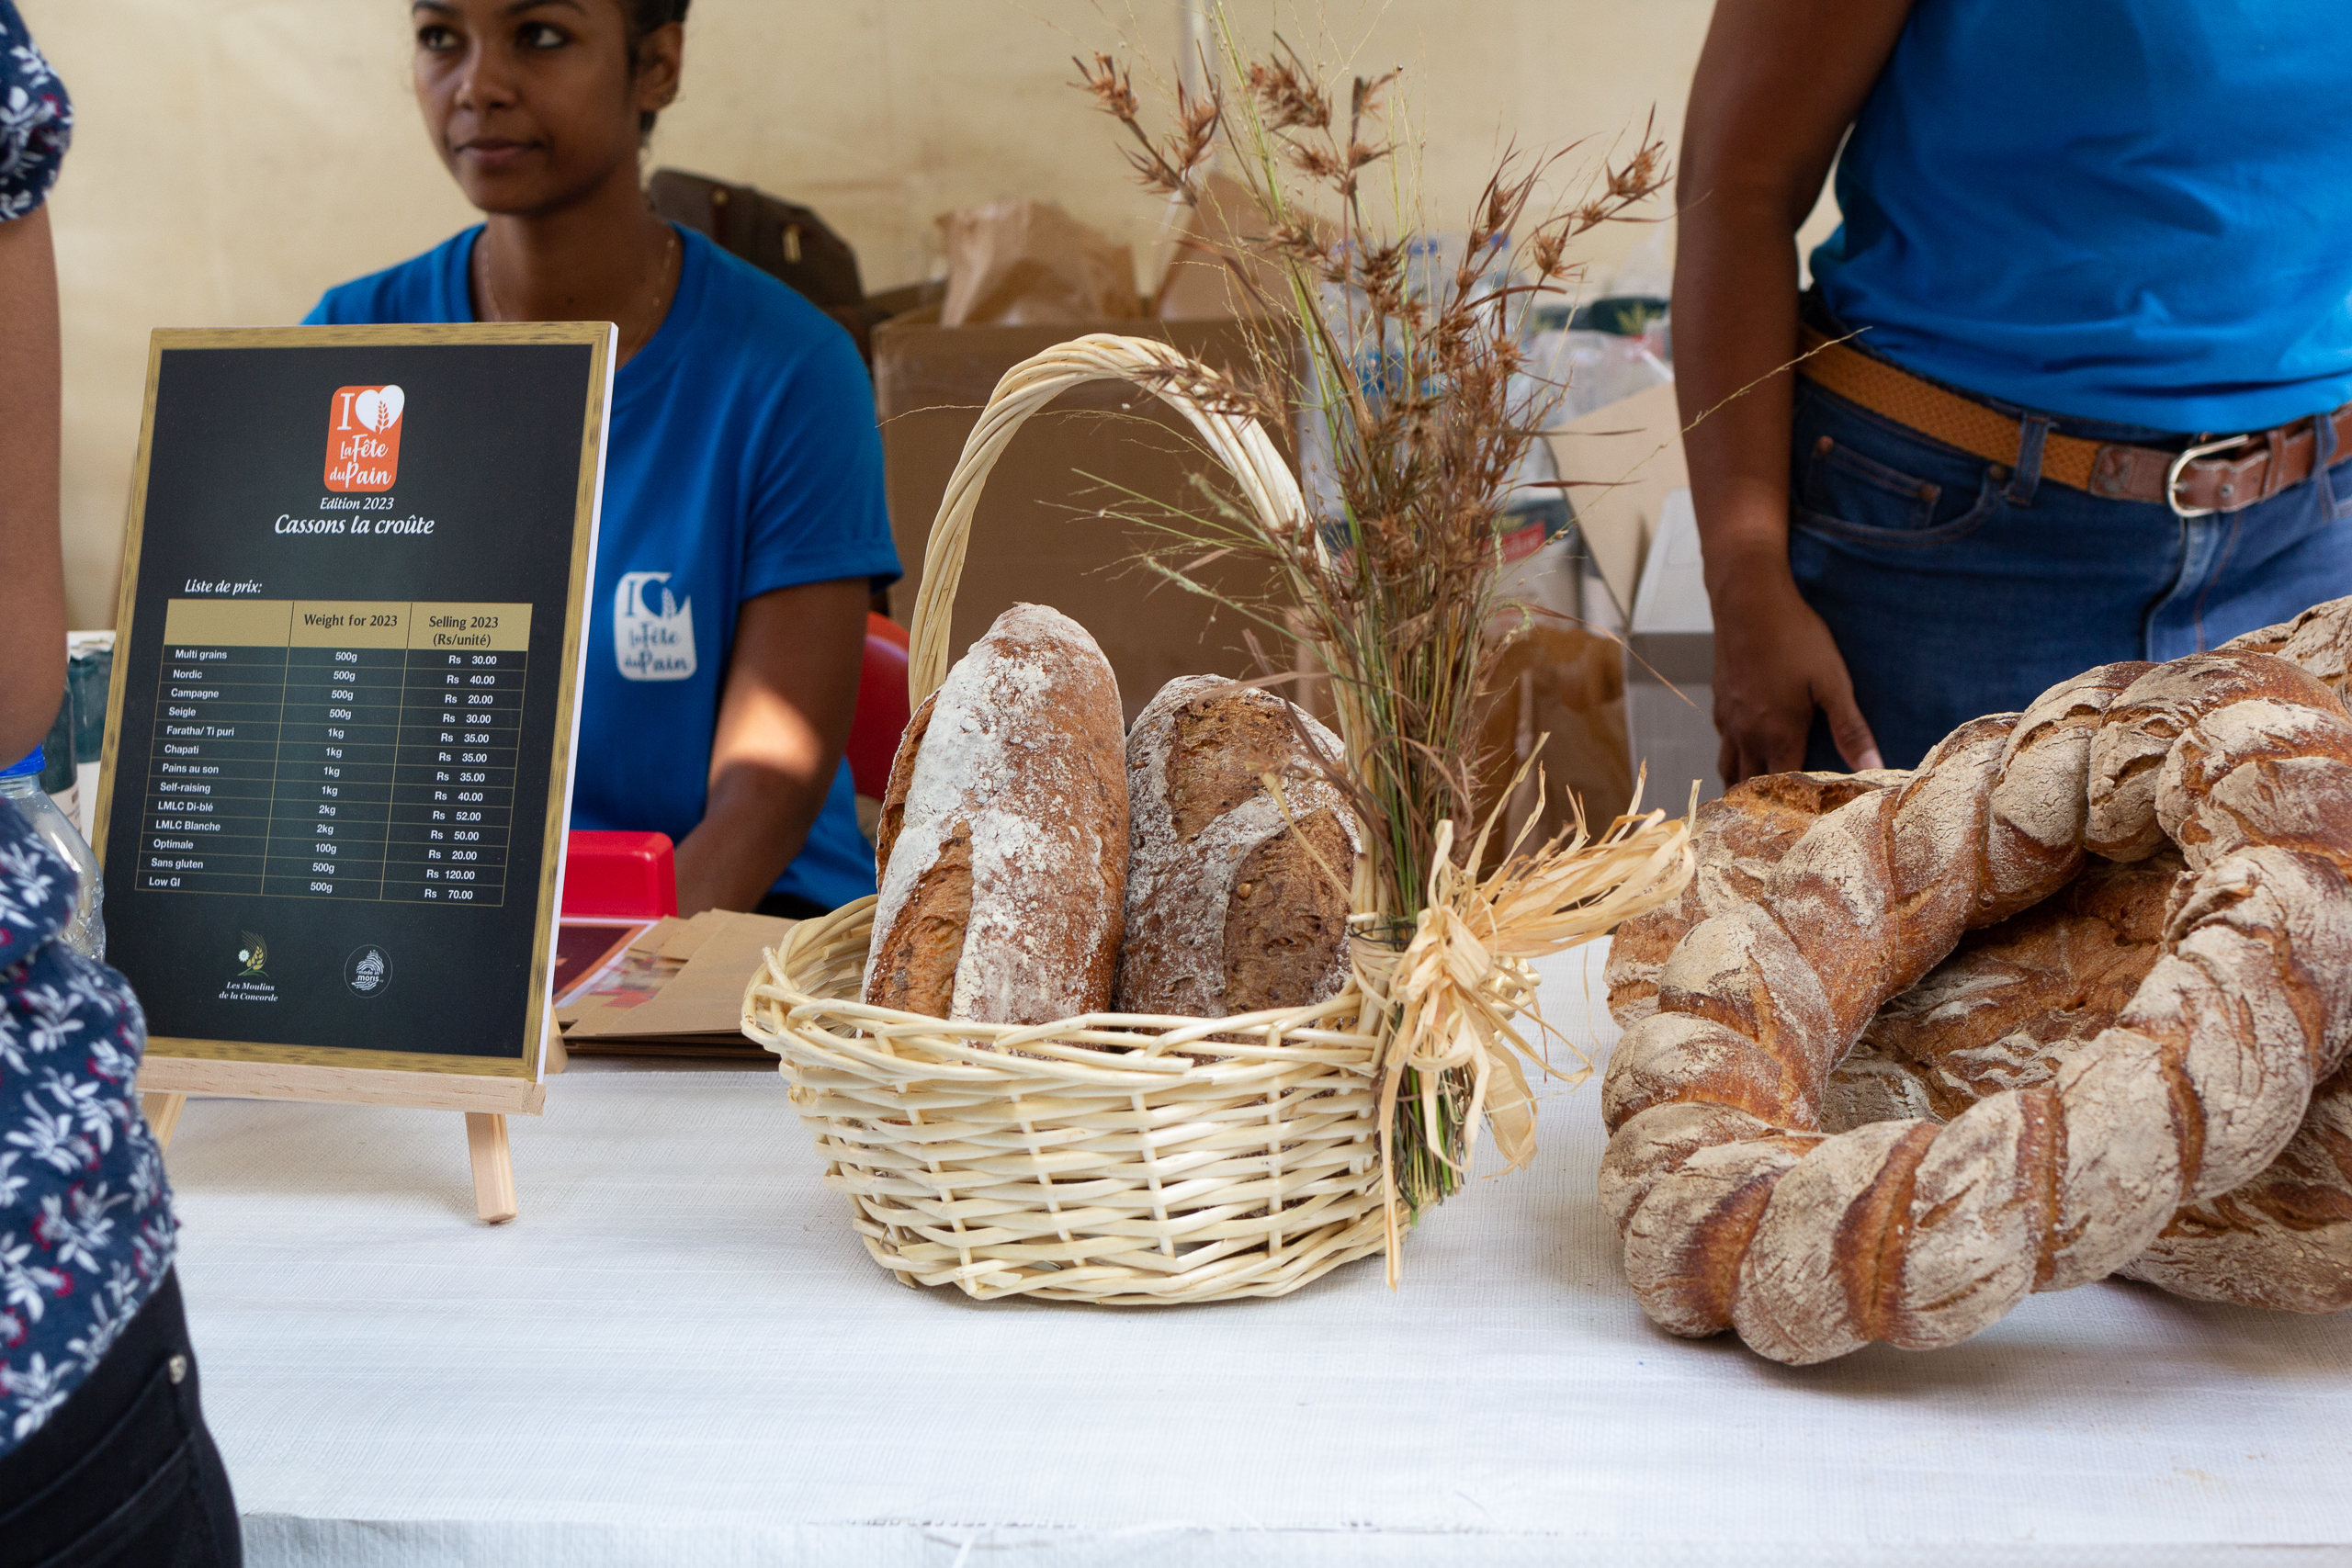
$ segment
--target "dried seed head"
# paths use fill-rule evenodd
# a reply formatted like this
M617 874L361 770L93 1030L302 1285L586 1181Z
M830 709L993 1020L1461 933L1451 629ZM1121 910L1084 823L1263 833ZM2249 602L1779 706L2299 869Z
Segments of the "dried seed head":
M1111 56L1097 52L1091 64L1074 59L1081 76L1080 85L1091 93L1101 111L1123 121L1136 119L1140 106L1131 85L1131 73L1121 69Z
M1537 234L1529 250L1529 260L1542 278L1548 281L1562 276L1569 270L1566 259L1566 246L1565 238L1550 231Z
M1382 95L1386 87L1397 78L1401 71L1392 70L1370 80L1360 76L1353 80L1351 95L1351 117L1358 121L1367 114L1378 112Z
M1270 130L1279 131L1299 129L1325 130L1330 126L1331 111L1329 96L1308 76L1294 54L1249 65L1246 83Z
M1328 182L1336 181L1344 172L1337 157L1324 148L1306 143L1289 143L1284 146L1284 154L1292 165L1313 179Z

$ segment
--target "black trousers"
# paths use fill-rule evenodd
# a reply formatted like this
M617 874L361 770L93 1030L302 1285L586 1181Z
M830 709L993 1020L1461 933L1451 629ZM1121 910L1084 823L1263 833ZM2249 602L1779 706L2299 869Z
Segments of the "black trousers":
M243 1562L238 1517L224 1468L201 1416L197 1372L175 1271L167 1277L95 1370L42 1427L0 1461L0 1568L234 1568Z

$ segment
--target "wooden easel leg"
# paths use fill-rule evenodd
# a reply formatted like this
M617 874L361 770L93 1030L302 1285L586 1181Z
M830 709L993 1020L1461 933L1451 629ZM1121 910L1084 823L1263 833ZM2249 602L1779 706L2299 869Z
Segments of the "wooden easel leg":
M479 1215L484 1222L494 1224L514 1219L517 1210L506 1119L502 1113L466 1112L465 1118Z
M147 1093L141 1096L142 1108L159 1148L167 1150L187 1098L184 1093L159 1091Z

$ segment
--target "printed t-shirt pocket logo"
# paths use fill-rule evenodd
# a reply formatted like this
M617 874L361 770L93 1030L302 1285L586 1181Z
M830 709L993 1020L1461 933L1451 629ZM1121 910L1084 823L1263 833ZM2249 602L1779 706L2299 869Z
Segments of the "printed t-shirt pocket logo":
M404 400L403 389L396 385L347 386L337 389L331 401L329 439L326 452L324 485L332 492L380 491L391 489L397 475Z
M614 614L614 640L619 673L627 680L644 682L679 681L691 678L697 669L691 598L680 604L666 586L660 591L658 611L646 603L647 587L668 582L672 573L638 571L622 574L616 592Z

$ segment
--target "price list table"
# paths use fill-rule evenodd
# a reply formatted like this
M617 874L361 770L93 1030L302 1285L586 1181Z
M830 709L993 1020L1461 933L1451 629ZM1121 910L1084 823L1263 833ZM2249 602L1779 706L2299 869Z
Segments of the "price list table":
M138 885L145 889L497 906L504 897L532 605L511 604L170 600L142 810Z

